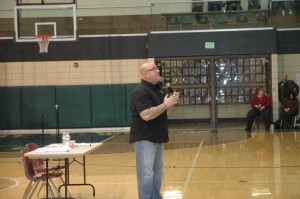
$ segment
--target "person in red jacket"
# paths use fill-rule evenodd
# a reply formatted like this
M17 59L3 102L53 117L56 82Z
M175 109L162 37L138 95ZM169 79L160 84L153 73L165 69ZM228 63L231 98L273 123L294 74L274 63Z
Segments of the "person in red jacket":
M291 93L288 98L287 96L284 100L281 108L280 117L279 119L283 121L282 124L288 129L292 127L292 125L293 117L294 117L299 114L299 101L295 95L294 93Z
M264 122L266 131L267 129L268 131L272 121L271 102L271 100L269 96L267 95L265 95L265 93L264 89L260 89L258 92L258 94L252 98L251 105L252 109L248 111L247 116L247 126L244 131L251 132L251 128L254 121L256 117L262 115Z

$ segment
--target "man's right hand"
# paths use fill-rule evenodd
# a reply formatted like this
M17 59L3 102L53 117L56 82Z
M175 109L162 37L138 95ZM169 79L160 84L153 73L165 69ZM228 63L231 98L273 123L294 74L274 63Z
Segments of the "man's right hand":
M167 109L170 107L176 105L174 104L178 104L179 98L179 93L176 91L174 91L172 95L168 96L168 95L165 96L163 104L165 105Z

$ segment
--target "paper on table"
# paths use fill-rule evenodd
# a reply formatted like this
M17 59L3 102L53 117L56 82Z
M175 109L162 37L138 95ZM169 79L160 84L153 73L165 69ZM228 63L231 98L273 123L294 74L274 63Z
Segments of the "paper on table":
M75 146L91 146L93 144L89 143L75 143Z
M66 152L70 151L70 148L66 147L59 147L53 148L46 147L42 148L39 148L34 151L37 152Z

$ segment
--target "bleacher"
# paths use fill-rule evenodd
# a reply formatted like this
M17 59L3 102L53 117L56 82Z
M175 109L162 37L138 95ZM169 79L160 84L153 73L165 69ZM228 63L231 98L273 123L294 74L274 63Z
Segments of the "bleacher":
M157 4L145 5L149 11L145 14L133 14L139 12L129 12L129 10L141 9L137 6L136 8L128 6L119 7L120 13L126 13L124 14L113 14L117 12L115 7L111 15L101 14L103 10L110 11L108 10L113 8L98 7L93 9L94 13L97 9L100 14L98 15L82 15L78 14L77 20L78 30L79 34L86 35L113 34L126 34L147 33L151 31L185 30L227 29L234 28L248 28L271 27L278 29L283 28L300 28L300 1L294 1L293 15L287 15L282 16L280 8L276 11L263 8L260 10L250 10L244 9L240 11L232 11L208 12L207 9L202 12L191 12L191 6L194 1L188 2L174 2L167 4ZM0 13L0 37L12 37L14 30L14 23L13 16L10 18L2 18ZM200 15L204 18L200 21L196 19L196 15ZM43 21L52 21L53 17L43 19ZM78 5L78 13L84 9L79 6ZM22 28L26 29L26 23L23 22ZM28 18L28 24L32 23L32 19Z

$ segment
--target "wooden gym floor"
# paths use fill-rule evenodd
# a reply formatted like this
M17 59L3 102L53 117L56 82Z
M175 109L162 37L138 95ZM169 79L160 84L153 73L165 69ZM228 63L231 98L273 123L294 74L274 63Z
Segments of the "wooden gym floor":
M269 132L262 130L247 134L242 127L226 127L219 129L217 133L212 133L208 130L202 129L180 127L170 129L170 142L165 145L164 158L165 162L164 175L161 193L164 199L248 199L252 198L267 199L300 199L300 145L299 141L300 131ZM91 187L87 186L81 187L69 187L72 197L80 199L137 199L137 188L135 170L135 157L132 145L128 144L128 133L116 133L112 138L105 142L103 146L93 153L86 156L87 170L87 183L94 184L97 196L93 197ZM21 198L29 181L25 177L20 158L20 154L15 152L1 152L0 157L0 197L4 199L16 199ZM82 168L79 164L73 163L70 169L70 183L82 183ZM33 198L43 198L45 190L43 188L39 196L35 194Z

